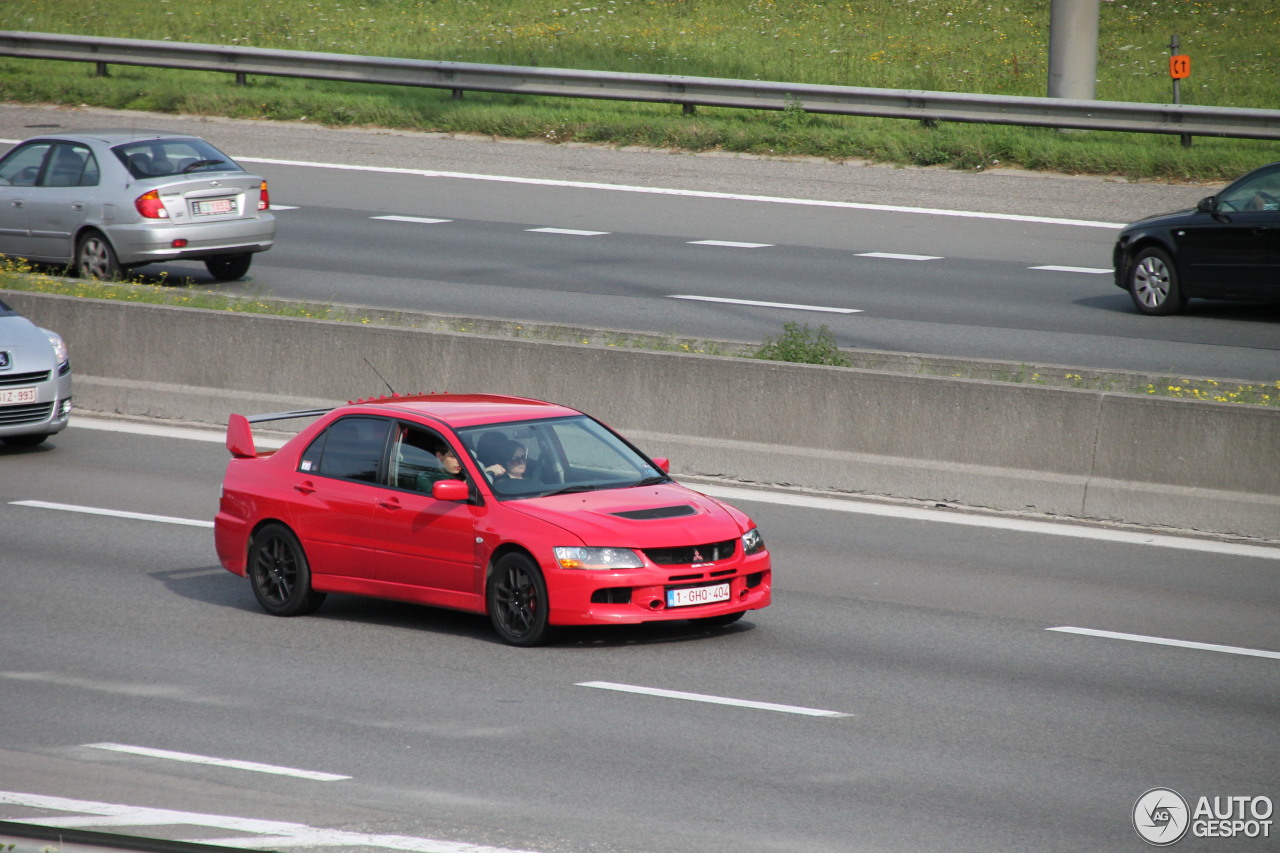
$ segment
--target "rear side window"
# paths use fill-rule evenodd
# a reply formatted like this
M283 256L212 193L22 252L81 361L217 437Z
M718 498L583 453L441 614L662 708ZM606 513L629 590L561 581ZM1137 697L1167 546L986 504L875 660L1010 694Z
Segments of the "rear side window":
M71 187L96 186L99 182L99 170L96 158L88 146L72 143L58 143L54 148L40 185L47 187Z
M337 478L377 483L391 423L388 419L358 416L339 419L313 441L301 457L299 471Z

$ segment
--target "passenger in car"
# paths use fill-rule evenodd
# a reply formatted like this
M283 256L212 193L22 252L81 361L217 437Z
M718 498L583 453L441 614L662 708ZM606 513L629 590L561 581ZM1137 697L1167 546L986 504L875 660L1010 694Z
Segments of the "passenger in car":
M426 470L419 474L415 485L415 489L429 494L435 482L446 480L456 480L465 481L466 477L461 461L451 446L442 442L432 451L439 462L439 467Z

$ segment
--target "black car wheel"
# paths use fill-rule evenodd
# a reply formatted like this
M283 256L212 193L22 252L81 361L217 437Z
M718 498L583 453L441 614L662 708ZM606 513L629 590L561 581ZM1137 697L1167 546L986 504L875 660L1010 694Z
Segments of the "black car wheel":
M325 594L312 591L309 566L304 552L295 535L280 523L266 526L253 537L248 556L248 573L255 596L266 612L279 616L303 615L314 611L325 600Z
M111 244L100 232L90 231L83 235L78 242L74 265L75 271L80 277L88 279L114 280L120 277L122 270Z
M541 572L533 561L523 554L513 553L502 557L497 563L487 585L486 596L487 609L494 629L505 642L518 646L535 646L546 642L551 636L546 585Z
M213 257L205 260L206 269L217 281L228 281L240 279L248 272L252 261L252 253L245 254Z
M1140 250L1135 254L1129 267L1127 279L1128 289L1136 307L1140 312L1150 315L1165 315L1174 314L1182 310L1186 302L1179 285L1177 269L1168 254L1158 248L1148 247Z

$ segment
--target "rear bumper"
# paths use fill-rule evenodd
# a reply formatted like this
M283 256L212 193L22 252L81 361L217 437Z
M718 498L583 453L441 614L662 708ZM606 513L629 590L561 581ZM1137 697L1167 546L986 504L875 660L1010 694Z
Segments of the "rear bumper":
M134 225L111 228L108 233L119 262L125 266L181 259L200 259L225 255L262 252L271 248L274 243L276 225L274 216L268 213L250 219L193 225L152 226ZM172 245L174 240L187 240L187 245L178 249Z

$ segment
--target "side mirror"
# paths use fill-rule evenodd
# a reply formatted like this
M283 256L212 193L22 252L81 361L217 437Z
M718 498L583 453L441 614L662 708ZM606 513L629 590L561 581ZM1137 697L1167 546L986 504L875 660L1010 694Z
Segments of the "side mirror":
M668 458L662 457L657 457L652 460L659 469L665 473L670 473L670 462Z
M432 497L438 500L456 502L466 502L470 496L470 487L465 481L457 480L442 480L434 483L432 487Z
M1195 208L1199 212L1208 213L1212 213L1216 212L1217 202L1216 196L1209 196L1200 200Z

